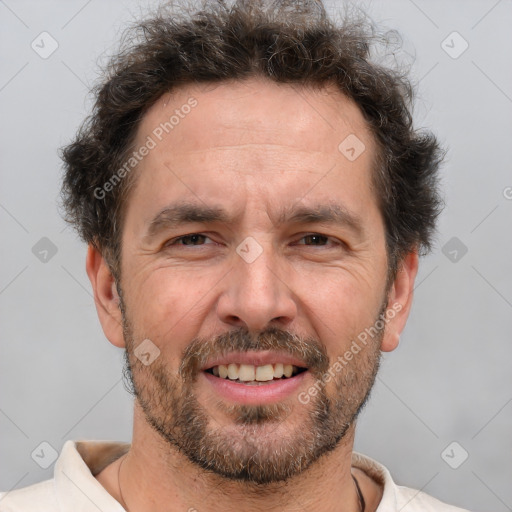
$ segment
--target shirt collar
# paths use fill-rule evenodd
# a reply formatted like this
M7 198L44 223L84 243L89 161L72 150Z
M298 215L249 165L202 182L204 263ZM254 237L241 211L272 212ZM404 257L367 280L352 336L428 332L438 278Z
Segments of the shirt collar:
M383 492L380 503L375 512L388 512L391 510L398 510L397 501L396 486L387 468L378 462L371 458L356 452L352 452L352 467L358 468L364 472L381 486Z
M77 442L69 440L65 442L54 469L54 482L56 494L61 510L65 512L72 510L76 512L126 512L118 501L114 499L96 479L94 475L98 474L105 466L126 452L130 445L126 443L114 443L105 441L93 442Z

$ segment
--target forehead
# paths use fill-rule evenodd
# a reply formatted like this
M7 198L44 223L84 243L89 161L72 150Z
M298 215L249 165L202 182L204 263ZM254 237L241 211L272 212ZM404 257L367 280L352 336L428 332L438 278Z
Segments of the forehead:
M253 203L264 204L268 216L306 196L317 204L341 198L343 207L353 211L373 206L371 174L374 165L375 143L359 108L333 85L315 89L292 84L277 84L264 79L182 86L164 95L151 107L143 118L137 132L136 147L142 146L151 138L153 147L136 167L135 186L128 201L128 210L135 209L147 217L143 222L154 216L156 211L177 200L190 199L207 204L227 204L226 210L240 213Z
M138 130L137 138L140 143L150 134L159 142L156 153L165 145L171 144L181 152L197 152L214 148L232 148L246 144L266 144L269 151L272 145L292 148L296 151L332 153L337 155L339 145L348 135L353 134L365 142L367 149L373 149L373 138L358 106L338 90L334 84L327 84L321 87L305 86L294 84L279 84L263 78L252 78L244 81L230 81L212 84L191 84L179 87L163 96L151 107L143 118Z

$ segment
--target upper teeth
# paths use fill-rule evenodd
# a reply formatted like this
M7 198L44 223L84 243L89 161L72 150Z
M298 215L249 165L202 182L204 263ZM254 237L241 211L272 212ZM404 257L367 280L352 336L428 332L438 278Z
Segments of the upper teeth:
M232 364L214 366L212 369L213 374L222 378L228 378L231 380L238 380L246 382L253 381L269 381L275 378L290 377L298 371L298 367L288 364L284 364L280 363L257 366L252 365L231 363Z

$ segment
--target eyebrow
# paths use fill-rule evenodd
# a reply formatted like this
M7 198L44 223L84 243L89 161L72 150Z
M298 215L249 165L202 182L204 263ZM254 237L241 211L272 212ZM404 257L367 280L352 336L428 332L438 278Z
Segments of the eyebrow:
M223 208L192 203L177 203L166 207L157 214L149 224L144 238L152 238L157 235L160 231L175 228L183 224L192 223L198 223L211 224L216 222L225 223L229 223L230 220L228 215Z
M282 211L278 219L278 225L285 224L329 224L347 227L357 234L361 236L364 232L362 219L357 215L338 203L332 203L330 204L321 204L310 206L296 205L287 210Z
M164 230L175 229L183 224L194 223L211 224L215 223L232 224L238 219L231 217L222 206L209 206L202 204L187 202L182 202L166 206L149 222L144 239L151 239ZM329 204L319 204L311 206L297 205L281 210L274 225L297 224L330 224L346 227L359 236L364 235L363 223L361 218L341 205L336 203Z

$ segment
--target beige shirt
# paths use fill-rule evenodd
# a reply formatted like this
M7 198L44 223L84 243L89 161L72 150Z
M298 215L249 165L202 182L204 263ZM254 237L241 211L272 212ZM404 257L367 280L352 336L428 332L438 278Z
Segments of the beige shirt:
M95 478L101 470L128 451L131 444L102 441L70 441L65 443L55 465L53 478L27 487L6 492L0 492L0 512L125 512L124 508L115 500ZM384 466L369 458L354 452L352 465L362 470L383 487L383 496L376 512L469 512L462 509L444 504L422 492L396 485L393 481L389 472Z

